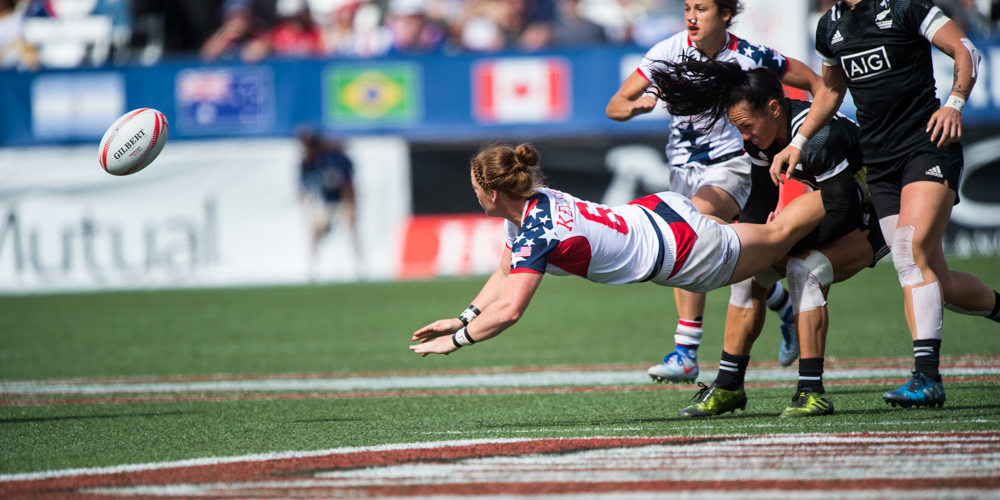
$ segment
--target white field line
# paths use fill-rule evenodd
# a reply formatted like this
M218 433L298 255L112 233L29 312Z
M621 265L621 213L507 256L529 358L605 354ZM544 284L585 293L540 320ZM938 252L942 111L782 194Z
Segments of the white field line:
M132 464L104 467L84 468L13 474L0 474L0 482L13 481L22 481L62 477L82 476L146 471L163 469L247 462L258 462L364 452L376 452L402 450L425 449L483 444L528 442L531 438L494 438L488 439L456 440L432 442L392 444L362 447L347 447L310 451L297 451L275 452L226 457L212 457L174 461L139 464Z
M664 492L636 492L547 494L541 495L458 495L387 497L381 498L404 498L408 500L569 500L662 500L666 498L673 500L731 500L735 498L750 500L772 500L776 498L794 498L800 500L839 500L849 496L853 500L875 500L907 498L909 500L931 500L945 498L952 500L979 500L1000 499L1000 492L993 490L970 489L949 489L944 496L941 490L906 490L904 497L899 490L869 490L865 491L851 490L848 494L841 490L827 491L805 490L740 490L737 495L730 491L670 491L669 496ZM86 493L113 495L157 496L176 497L192 496L203 490L187 485L176 486L109 488L87 489Z
M538 441L531 438L490 438L410 443L403 443L361 447L345 447L321 450L274 452L225 457L209 457L194 459L101 467L71 469L12 474L0 474L0 482L37 480L41 479L148 471L175 468L216 465L247 462L258 462L366 452L384 452L402 450L431 449L446 447L516 443ZM728 443L736 445L755 444L811 445L823 443L885 445L891 443L925 443L929 444L954 442L958 439L972 439L997 443L995 447L1000 450L1000 435L994 432L968 432L961 438L941 432L909 432L903 433L887 432L885 433L809 434L804 433L783 435L757 436L734 434L698 437L710 439L725 439ZM605 439L629 439L631 436L591 436L569 438L576 440Z
M649 385L649 378L644 371L554 372L523 373L370 377L323 379L290 379L244 380L155 383L89 383L85 384L49 383L42 381L22 381L0 382L0 395L79 394L83 395L212 392L325 391L370 391L436 389L616 385ZM883 378L909 378L909 369L834 369L824 372L824 380L874 379ZM794 382L798 376L796 368L749 370L745 377L748 382ZM944 376L1000 375L1000 367L982 368L948 368L940 370ZM702 372L699 380L710 381L716 377L717 371Z

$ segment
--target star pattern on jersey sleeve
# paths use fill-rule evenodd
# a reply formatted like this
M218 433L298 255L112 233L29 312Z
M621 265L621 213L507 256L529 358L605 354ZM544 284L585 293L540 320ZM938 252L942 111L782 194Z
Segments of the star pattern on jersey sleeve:
M533 218L537 218L537 214L543 211L537 206L536 206L530 210L529 215L529 216Z
M772 50L772 56L776 62L780 65L784 65L786 61L786 58L779 52L775 50Z
M543 234L539 237L545 239L547 244L552 243L550 241L560 239L557 235L555 229L547 227L543 227Z
M543 224L547 223L550 219L551 220L548 216L543 215L543 216L539 218L539 222Z
M755 52L752 47L748 45L744 48L743 52L745 56L755 60L756 61L760 59L754 57L755 53Z

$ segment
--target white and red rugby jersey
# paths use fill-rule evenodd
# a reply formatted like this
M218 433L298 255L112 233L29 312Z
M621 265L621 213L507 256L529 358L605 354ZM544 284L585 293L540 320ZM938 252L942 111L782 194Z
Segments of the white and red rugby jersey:
M703 162L741 151L743 147L742 137L737 129L724 118L719 120L707 135L700 130L697 117L680 117L674 116L671 125L671 135L666 150L671 165L682 165L692 162ZM735 61L745 70L757 68L767 68L783 78L788 68L787 59L778 52L763 45L753 45L727 31L728 42L721 52L717 55L716 60L728 62ZM685 31L677 34L654 45L645 55L637 71L641 75L651 82L651 69L657 65L656 61L681 62L685 55L692 56L702 60L706 59L705 55L696 48Z
M656 194L613 208L576 198L568 194L548 188L536 188L535 194L526 201L520 228L509 221L505 222L507 247L511 249L511 273L548 273L556 275L576 275L602 284L621 284L645 281L668 269L670 277L681 269L697 238L695 233L684 219Z

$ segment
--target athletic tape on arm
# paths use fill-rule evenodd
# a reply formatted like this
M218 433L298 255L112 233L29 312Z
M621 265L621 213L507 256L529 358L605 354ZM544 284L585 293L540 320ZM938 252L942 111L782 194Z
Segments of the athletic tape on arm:
M915 226L911 225L896 227L891 246L893 257L893 262L896 269L901 287L921 285L924 282L921 270L916 264L913 258L912 247L915 230Z
M931 8L920 27L920 32L929 42L933 43L933 38L937 31L946 24L950 19L936 6Z
M975 81L978 77L978 68L981 61L981 57L977 49L973 43L967 38L961 38L960 40L969 52L973 63L972 70L972 77Z
M811 251L809 256L805 259L792 258L788 262L786 269L787 278L792 300L792 304L794 313L807 312L826 305L826 300L821 290L832 284L834 277L832 264L827 257L818 251Z

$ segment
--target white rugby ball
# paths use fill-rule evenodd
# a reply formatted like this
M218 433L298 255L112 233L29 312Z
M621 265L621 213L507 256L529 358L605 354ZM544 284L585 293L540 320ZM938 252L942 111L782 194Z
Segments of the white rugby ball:
M99 163L108 173L121 176L138 172L150 164L161 151L168 137L169 126L163 113L151 108L143 108L128 112L113 123L102 138L99 151Z

